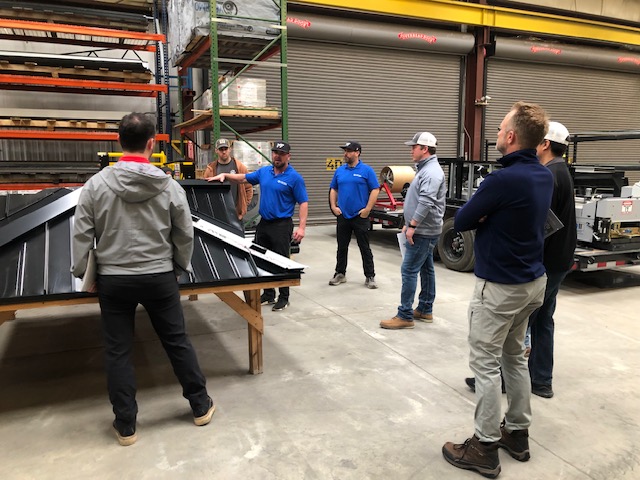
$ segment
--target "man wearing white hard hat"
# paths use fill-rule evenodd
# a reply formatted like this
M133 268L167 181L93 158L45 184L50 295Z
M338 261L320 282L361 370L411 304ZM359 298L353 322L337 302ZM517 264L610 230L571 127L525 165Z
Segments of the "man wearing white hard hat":
M404 224L403 231L406 235L405 252L401 268L402 285L401 292L401 302L394 317L380 322L381 329L407 329L414 328L414 319L429 323L433 321L433 305L436 291L433 258L433 250L442 231L443 219L445 211L446 183L444 174L436 155L437 138L429 132L418 132L405 145L411 146L411 155L418 171L407 192L404 202ZM418 272L421 279L421 286L417 308L413 307L417 285Z
M554 338L554 324L553 315L555 311L557 293L562 282L573 266L577 237L573 180L563 157L569 144L569 130L559 122L551 121L546 136L536 149L540 163L550 170L554 178L554 189L550 208L565 226L545 239L543 262L546 270L547 278L543 305L530 316L529 325L531 332L531 350L529 358L529 368L533 394L546 398L553 397L552 381Z

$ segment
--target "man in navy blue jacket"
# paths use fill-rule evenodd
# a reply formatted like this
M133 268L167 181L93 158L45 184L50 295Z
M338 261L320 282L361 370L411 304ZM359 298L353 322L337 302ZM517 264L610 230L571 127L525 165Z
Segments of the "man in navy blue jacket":
M548 129L548 117L539 105L517 102L503 120L498 129L496 148L504 155L499 161L503 168L488 175L473 196L455 216L455 230L462 231L476 229L476 239L474 243L476 284L469 308L470 367L476 377L476 392L475 431L473 436L462 444L446 443L442 449L445 460L457 467L476 471L493 479L501 472L497 448L502 446L515 460L524 461L529 460L528 429L531 423L530 380L524 352L524 339L529 315L542 304L546 282L545 268L543 264L544 229L553 191L553 176L538 160L535 149L542 141ZM505 379L508 407L501 425L501 365Z

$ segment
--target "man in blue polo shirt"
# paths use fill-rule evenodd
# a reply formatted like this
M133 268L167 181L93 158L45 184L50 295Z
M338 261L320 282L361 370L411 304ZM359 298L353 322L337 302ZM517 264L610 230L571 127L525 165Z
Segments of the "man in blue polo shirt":
M369 223L368 216L377 198L380 189L378 181L372 168L360 161L361 145L354 141L348 141L341 147L344 151L344 159L346 163L337 169L330 185L330 206L332 211L337 218L337 259L334 277L329 281L329 285L338 285L346 282L346 274L348 249L352 234L354 232L362 258L366 287L372 289L376 288L374 264L373 257L369 244Z
M276 141L272 149L272 165L263 167L254 172L243 174L222 173L209 179L209 181L223 181L228 180L234 183L249 183L253 185L260 184L260 201L259 212L262 218L256 229L255 242L268 249L285 257L289 257L291 240L300 243L304 237L308 213L308 197L304 180L300 174L289 164L290 158L290 145L283 141ZM265 289L261 297L261 304L273 304L272 311L282 311L289 306L289 287L280 287L277 303L274 289ZM299 225L294 233L292 218L296 203L299 204Z

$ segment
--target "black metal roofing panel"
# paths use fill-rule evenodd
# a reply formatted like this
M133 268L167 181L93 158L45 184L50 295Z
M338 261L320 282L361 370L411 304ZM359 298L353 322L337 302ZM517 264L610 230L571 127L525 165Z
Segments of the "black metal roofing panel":
M81 283L71 275L71 240L75 208L80 189L52 189L33 194L12 193L0 198L0 304L35 301L57 298L69 298L95 295L79 291ZM237 285L254 283L268 280L299 279L304 267L255 245L244 238L241 225L235 215L235 207L228 186L200 181L186 181L181 183L186 190L194 220L194 252L192 258L193 273L180 278L180 284L193 286Z

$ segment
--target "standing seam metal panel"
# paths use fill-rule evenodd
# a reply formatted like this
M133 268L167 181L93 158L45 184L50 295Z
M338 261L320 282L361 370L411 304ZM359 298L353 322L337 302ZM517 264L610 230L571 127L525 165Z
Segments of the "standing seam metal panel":
M292 164L304 177L310 197L309 216L313 223L334 220L328 206L328 190L334 172L326 170L326 157L342 157L342 151L338 146L349 140L358 140L363 146L362 158L378 175L383 166L411 164L410 149L402 143L410 139L416 131L427 130L434 134L439 142L438 155L445 157L456 156L457 136L459 121L459 88L460 60L459 56L299 40L289 40L289 138L292 148ZM276 131L252 135L256 139L274 138ZM274 89L269 88L269 104L277 100Z
M551 119L561 122L573 133L592 131L640 129L640 75L630 73L614 72L572 66L536 64L509 60L490 59L487 71L487 94L492 97L486 112L485 135L489 141L495 142L497 128L512 104L519 100L524 100L538 103L545 108ZM620 141L606 141L578 144L578 164L640 164L640 140L624 140ZM640 180L640 172L628 172L629 182L634 183ZM500 155L490 146L489 159L495 159Z

